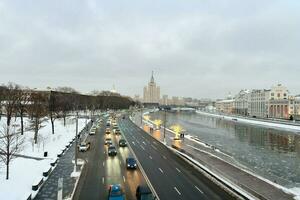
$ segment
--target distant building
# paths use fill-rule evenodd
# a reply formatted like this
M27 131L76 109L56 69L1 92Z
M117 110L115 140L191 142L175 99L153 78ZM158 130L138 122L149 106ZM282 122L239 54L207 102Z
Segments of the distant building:
M169 105L170 101L169 103L168 95L163 95L161 100L161 104L164 105Z
M288 119L290 118L289 111L289 98L288 100L289 93L288 89L284 86L280 84L279 84L275 86L272 86L270 93L268 108L269 110L269 117L272 118L277 118Z
M158 104L160 100L160 87L156 85L155 81L154 80L153 71L152 74L150 81L147 86L144 87L143 96L143 102L146 103L153 103Z
M300 95L296 95L298 96L290 96L289 99L289 116L292 116L292 119L300 120Z
M249 97L250 91L248 90L242 90L235 96L234 109L234 113L237 114L242 115L246 115L244 116L248 115L248 109Z
M219 112L229 114L233 114L234 110L234 99L223 99L225 100L220 100L216 101L215 106L216 106L216 110Z
M229 114L233 114L234 112L234 104L235 100L232 97L230 93L226 99L221 99L216 101L215 105L216 109L216 111L223 113Z
M255 89L257 90L252 90L249 95L248 111L249 115L250 116L254 117L267 118L269 114L268 113L268 107L270 92L270 90L262 89L263 90L259 90Z

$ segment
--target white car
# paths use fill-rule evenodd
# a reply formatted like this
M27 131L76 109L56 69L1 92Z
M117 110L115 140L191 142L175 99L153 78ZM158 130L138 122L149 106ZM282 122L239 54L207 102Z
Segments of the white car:
M96 134L96 130L94 129L92 129L89 133L89 135L95 135Z
M90 149L90 142L85 143L87 142L83 142L78 146L78 150L81 152L85 152Z

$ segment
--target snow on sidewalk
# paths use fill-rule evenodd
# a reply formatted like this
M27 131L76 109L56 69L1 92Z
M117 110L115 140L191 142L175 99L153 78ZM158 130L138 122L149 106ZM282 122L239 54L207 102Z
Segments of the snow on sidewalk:
M33 141L34 131L29 131L24 133L25 143L22 150L19 154L35 157L43 158L44 151L48 151L48 158L41 160L30 159L18 157L11 161L10 168L10 179L5 181L6 169L4 165L0 165L0 199L5 199L16 200L23 199L27 198L32 191L31 188L34 181L42 176L43 172L50 168L50 164L53 160L57 158L57 154L61 152L70 141L75 137L76 125L74 117L67 120L67 126L64 127L62 118L55 121L55 134L52 134L50 119L42 124L44 127L39 130L38 145L33 145ZM84 128L86 121L85 119L78 119L78 130L80 131ZM6 122L4 118L1 118L0 124Z

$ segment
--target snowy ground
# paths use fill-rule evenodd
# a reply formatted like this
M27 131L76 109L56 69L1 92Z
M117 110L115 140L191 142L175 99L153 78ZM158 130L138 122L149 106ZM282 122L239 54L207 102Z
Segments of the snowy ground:
M228 116L216 114L209 113L200 111L196 111L196 113L203 115L211 116L214 117L223 118L224 120L228 120L233 121L233 119L237 119L235 121L242 123L246 123L255 125L269 127L283 129L293 131L300 131L300 126L296 126L292 125L278 123L274 122L270 122L258 121L259 120L241 118L234 116Z
M43 123L44 127L39 130L38 144L36 145L33 144L33 138L34 134L33 131L28 131L24 133L25 143L22 149L19 154L40 158L43 158L44 151L48 151L48 157L42 160L38 160L23 158L19 157L12 160L10 167L10 180L5 180L6 169L1 163L0 168L0 199L9 199L13 200L24 199L31 193L31 187L34 181L40 177L42 177L42 173L47 169L49 169L51 161L53 161L65 146L67 144L75 137L76 124L74 118L67 119L67 124L65 128L62 119L57 119L55 122L55 133L53 136L51 129L51 124L49 120ZM85 119L79 119L78 122L79 131L83 129L85 125L86 121ZM0 124L4 123L6 122L4 117L2 117ZM12 121L17 124L19 123L19 119ZM29 124L28 120L25 118L25 124Z

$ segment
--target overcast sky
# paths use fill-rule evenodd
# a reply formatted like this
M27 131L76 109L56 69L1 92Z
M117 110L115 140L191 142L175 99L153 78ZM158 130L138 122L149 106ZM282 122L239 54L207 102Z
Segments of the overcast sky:
M149 80L153 69L156 81L161 87L161 93L173 96L182 96L220 98L225 96L228 92L235 93L244 88L270 88L273 84L281 83L287 86L292 94L300 94L300 0L293 0L214 0L119 0L102 1L98 0L50 0L46 1L34 0L0 0L0 83L15 82L26 86L41 88L63 86L70 86L82 92L111 89L113 84L120 93L128 95L142 94L143 87Z

